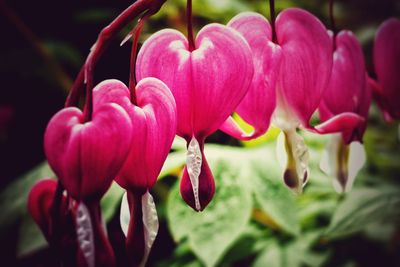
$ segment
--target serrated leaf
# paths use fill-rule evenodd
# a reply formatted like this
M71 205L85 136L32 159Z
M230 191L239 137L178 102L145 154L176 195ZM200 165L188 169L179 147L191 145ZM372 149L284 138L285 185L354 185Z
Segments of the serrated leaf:
M371 223L386 221L396 221L400 220L400 190L395 187L381 187L377 188L367 188L357 189L347 195L346 199L340 204L334 214L331 222L325 234L326 234L328 238L336 238L351 234L362 230Z
M167 205L167 217L171 233L176 241L181 241L186 237L195 255L207 266L214 266L221 258L244 230L250 218L252 206L251 194L245 185L239 169L234 164L222 159L215 161L209 163L216 180L217 189L214 199L206 209L200 213L194 211L184 203L180 196L178 183L174 186L170 194Z

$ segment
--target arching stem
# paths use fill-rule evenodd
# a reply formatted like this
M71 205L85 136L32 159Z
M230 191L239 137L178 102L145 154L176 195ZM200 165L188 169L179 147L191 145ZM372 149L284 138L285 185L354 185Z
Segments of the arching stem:
M331 27L334 34L335 36L336 34L336 26L334 16L334 0L330 0L329 3L329 12Z
M133 30L133 40L131 52L130 63L129 87L131 98L131 102L135 105L137 104L136 95L136 83L137 85L136 76L136 61L138 44L141 32L143 28L145 23L151 14L147 12L139 19L137 24Z
M115 36L130 22L136 17L145 12L146 12L150 15L157 13L166 0L138 0L126 9L113 21L101 31L87 58L78 75L66 100L65 106L77 105L79 101L79 97L83 94L84 83L86 83L87 101L85 107L85 119L88 120L91 118L92 106L91 92L93 87L93 72L96 64Z

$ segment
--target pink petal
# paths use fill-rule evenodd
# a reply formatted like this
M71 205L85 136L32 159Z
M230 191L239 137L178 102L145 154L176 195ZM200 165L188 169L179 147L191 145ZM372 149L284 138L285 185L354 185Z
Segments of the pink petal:
M54 196L56 189L57 185L57 181L54 179L44 179L39 181L32 187L28 197L28 211L36 223L41 229L46 238L49 238L51 234L51 216L50 211L52 207L53 203Z
M137 107L130 102L130 93L128 89L122 82L115 80L110 80L100 83L94 90L94 103L117 103L123 107L128 113L131 119L133 127L132 136L132 143L128 157L116 180L122 187L144 193L154 185L165 160L170 150L176 131L176 106L173 96L167 86L161 81L155 78L146 78L138 82L136 89Z
M125 161L130 145L130 139L132 127L128 115L123 108L116 104L112 103L103 105L94 111L92 121L83 123L83 115L81 111L76 108L66 108L57 113L50 121L46 130L45 137L45 151L50 165L58 176L66 189L72 197L78 200L90 198L93 199L99 199L107 190L113 180Z
M356 37L351 31L342 31L335 37L336 49L333 55L333 66L329 84L325 92L319 108L321 120L326 121L338 114L345 112L353 112L364 118L364 123L359 124L353 129L343 129L343 136L347 143L356 140L361 141L366 127L368 112L371 100L370 88L367 83L366 78L364 57L361 46ZM342 126L347 127L347 125Z
M358 113L361 98L364 93L366 87L365 72L365 66L363 52L360 44L354 34L349 31L342 31L335 37L336 49L333 54L333 63L332 72L328 86L324 93L324 95L321 104L333 114L339 114L343 112L354 112ZM324 121L331 117L326 116L324 112L321 112L321 119Z
M237 138L246 140L258 137L267 131L269 127L271 117L276 105L276 97L275 86L280 64L282 54L279 46L271 42L272 36L270 23L264 17L256 13L249 12L245 12L234 17L227 25L239 31L244 37L250 46L252 51L252 55L254 68L254 75L248 92L245 97L239 105L236 111L245 121L254 127L254 132L250 134L246 134L236 125L232 123L232 119L228 119L220 129Z
M352 130L360 125L360 124L365 122L365 118L355 113L347 112L343 112L318 125L314 127L308 127L307 129L314 132L321 134L325 134L341 132L345 131Z
M216 24L210 24L202 29L198 34L196 41L196 45L197 49L192 52L192 71L193 99L192 103L194 107L193 114L193 123L194 131L199 138L207 136L216 131L235 109L247 92L253 75L253 64L251 58L251 52L247 43L236 31L228 27Z
M171 30L164 30L155 34L146 41L139 53L137 63L137 75L138 79L151 76L159 78L166 83L171 90L176 100L178 117L178 134L190 141L194 133L200 140L217 130L233 111L247 92L253 72L253 68L250 56L250 50L245 40L233 29L217 24L210 24L202 29L199 33L196 40L196 50L189 52L187 44L187 40L181 33Z
M330 76L332 65L332 42L323 24L314 16L306 11L295 8L289 8L279 14L276 21L276 28L278 44L281 46L283 57L279 77L277 83L278 104L282 110L287 110L289 114L293 113L304 127L308 125L310 118L319 105L323 92L327 85Z
M374 43L373 56L376 74L378 79L378 83L382 86L382 91L380 94L381 104L392 118L399 119L400 117L400 76L398 72L400 68L400 20L395 18L390 18L383 23L379 28L376 34Z
M117 179L118 182L126 183L130 186L134 186L136 189L141 188L142 190L152 188L155 183L171 147L176 131L176 108L174 98L166 85L158 79L152 78L146 78L138 82L136 91L138 106L128 111L135 128L132 135L132 146L127 160Z
M190 76L191 69L190 62L190 53L188 50L188 43L186 37L178 31L166 29L153 34L150 38L146 40L139 52L136 65L136 75L138 80L148 77L155 77L160 79L166 84L173 94L175 98L178 116L177 133L182 136L186 136L191 137L192 129L192 108L191 94L192 88Z

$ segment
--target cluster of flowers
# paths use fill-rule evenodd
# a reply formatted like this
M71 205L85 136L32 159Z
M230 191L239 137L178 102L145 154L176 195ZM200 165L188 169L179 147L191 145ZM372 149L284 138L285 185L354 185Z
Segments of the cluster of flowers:
M130 210L129 226L125 229L127 253L132 266L144 265L158 230L156 209L149 191L154 185L176 134L187 140L187 159L181 180L181 194L186 203L196 211L202 211L212 199L215 191L214 179L203 152L205 139L219 129L238 139L249 140L264 134L272 123L282 130L279 143L283 151L284 183L299 193L308 179L308 154L306 145L296 130L300 127L318 134L337 133L325 158L324 169L335 178L337 191L349 191L357 171L348 167L352 159L351 144L362 142L373 92L387 119L400 119L400 76L396 73L400 66L400 20L390 18L378 30L375 41L374 58L377 80L373 80L367 76L361 45L351 31L331 32L313 15L303 9L289 8L280 13L276 19L272 7L271 22L259 14L248 12L237 15L226 25L214 23L203 27L194 39L191 21L191 0L188 1L188 38L176 30L168 29L159 31L146 40L136 57L137 42L144 22L160 9L165 0L138 0L101 32L67 99L66 107L53 116L46 129L44 147L49 164L59 180L46 179L37 183L30 192L28 209L51 245L59 249L66 266L115 266L115 257L102 221L99 202L114 180L126 190L122 205ZM141 14L141 18L127 39L133 36L130 79L129 86L117 80L105 80L93 88L93 67L111 39L129 22ZM234 111L255 129L252 133L245 133L230 116ZM83 112L76 106L86 83L86 101ZM314 127L308 122L318 109L321 123Z

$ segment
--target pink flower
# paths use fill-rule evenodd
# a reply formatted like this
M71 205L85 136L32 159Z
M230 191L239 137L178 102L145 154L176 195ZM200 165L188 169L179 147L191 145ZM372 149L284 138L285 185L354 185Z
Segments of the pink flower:
M335 43L335 50L333 54L333 65L332 72L329 83L319 107L320 117L322 121L327 121L337 115L348 112L352 112L357 114L363 118L362 122L354 127L346 129L338 136L333 136L321 161L321 168L329 175L335 178L333 181L335 189L340 192L350 191L356 175L363 165L365 161L365 153L361 143L367 124L368 112L371 101L371 89L367 80L364 58L362 48L355 35L349 31L341 31L332 39Z
M169 29L160 31L151 36L143 45L138 55L136 73L138 80L148 77L155 77L165 82L175 97L178 117L177 126L177 134L185 138L188 143L188 153L187 162L181 182L181 194L185 201L193 208L198 211L203 210L213 197L215 190L214 180L203 153L204 141L206 137L215 132L234 110L247 92L253 73L253 67L249 46L240 34L231 28L217 24L210 24L202 29L198 34L193 49L189 48L189 43L185 36L177 31Z
M108 103L100 106L94 106L93 117L91 121L85 122L83 114L78 108L72 107L65 108L55 114L48 124L45 134L44 146L47 159L50 165L71 197L79 201L83 200L88 201L98 201L108 189L114 179L120 170L128 154L131 142L132 125L129 116L122 107L114 103Z
M327 121L337 115L348 112L356 113L363 118L363 122L352 128L346 129L342 134L346 144L355 141L361 141L366 128L367 122L368 112L371 100L371 92L367 81L368 77L366 74L363 52L360 44L352 32L348 31L341 31L335 38L336 49L333 54L333 65L332 72L328 86L325 91L324 96L319 107L320 117L321 121Z
M400 119L400 77L399 73L400 65L400 20L395 18L391 18L382 23L375 36L373 55L375 70L377 77L377 83L373 82L374 96L385 116L386 121L396 120Z
M128 157L115 180L128 192L121 205L127 208L126 212L121 212L121 216L128 215L129 226L124 231L126 237L126 244L132 267L145 263L158 230L158 221L154 202L149 192L156 182L164 162L170 150L176 131L176 107L174 98L167 86L161 81L155 78L146 78L139 81L135 89L135 103L131 102L131 93L125 84L117 80L108 80L99 84L93 91L95 112L96 108L107 103L116 103L125 109L129 116L133 126ZM122 217L121 222L123 229L125 228Z
M271 27L268 21L260 15L255 13L242 13L232 19L229 25L241 32L251 46L255 71L251 88L237 110L238 114L255 128L254 132L248 135L234 123L232 119L228 119L220 129L238 138L243 139L255 138L267 130L272 116L273 123L283 131L285 138L284 154L288 155L281 161L285 166L284 179L287 185L299 192L307 179L308 152L302 138L296 134L296 129L300 126L313 132L322 133L337 132L358 124L361 118L355 114L347 113L334 117L322 124L314 127L309 124L310 118L318 107L330 77L332 66L332 43L323 24L313 15L301 9L289 8L279 14L275 22L276 43L271 42L273 38Z

